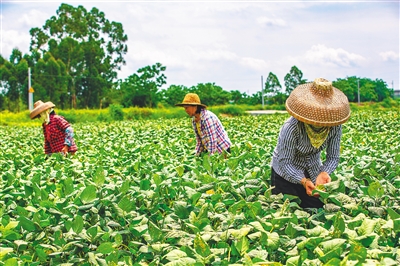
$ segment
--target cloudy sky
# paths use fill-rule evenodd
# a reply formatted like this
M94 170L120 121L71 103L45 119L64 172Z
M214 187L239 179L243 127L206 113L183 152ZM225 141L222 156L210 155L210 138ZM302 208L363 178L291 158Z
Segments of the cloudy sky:
M60 1L25 1L1 0L1 39L0 54L8 59L13 48L17 48L24 53L29 53L30 36L29 29L36 27L41 28L50 17L55 15L61 3L66 3L76 7L82 4L89 12L94 6L105 13L107 20L121 22L128 37L128 52L125 56L126 62L118 76L123 79L136 72L140 68L159 62L166 67L167 86L174 84L190 87L202 83L212 82L226 90L237 90L251 94L261 90L261 75L264 81L270 72L274 73L284 88L284 77L294 65L302 71L305 79L311 81L318 77L322 77L332 80L353 76L384 80L390 87L399 90L399 1L230 1Z

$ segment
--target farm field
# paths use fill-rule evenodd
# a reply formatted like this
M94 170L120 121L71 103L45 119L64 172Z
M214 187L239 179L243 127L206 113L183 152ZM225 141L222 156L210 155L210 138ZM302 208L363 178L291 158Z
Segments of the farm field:
M98 122L73 124L78 150L75 156L65 158L55 154L47 160L43 153L43 137L40 126L0 126L0 265L271 265L400 265L400 111L356 111L343 127L340 164L332 176L333 182L326 186L326 192L320 191L321 198L326 204L323 210L304 210L299 207L296 198L270 194L270 160L282 124L289 116L285 114L231 117L221 119L233 143L231 156L226 159L220 156L194 157L195 141L189 119L136 120L107 123Z

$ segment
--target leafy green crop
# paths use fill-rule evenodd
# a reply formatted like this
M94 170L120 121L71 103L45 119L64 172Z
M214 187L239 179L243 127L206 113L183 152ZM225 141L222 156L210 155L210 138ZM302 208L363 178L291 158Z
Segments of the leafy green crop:
M271 194L270 179L270 161L280 128L288 115L253 116L224 118L223 123L233 143L232 152L228 160L219 155L196 158L193 154L195 141L189 120L181 119L138 120L104 123L74 124L79 151L72 157L53 156L47 159L43 154L43 137L40 127L0 127L1 152L0 157L0 265L398 265L400 261L400 201L398 197L400 186L400 112L355 112L344 127L340 165L332 175L333 182L318 191L321 200L326 203L324 210L302 210L296 197Z

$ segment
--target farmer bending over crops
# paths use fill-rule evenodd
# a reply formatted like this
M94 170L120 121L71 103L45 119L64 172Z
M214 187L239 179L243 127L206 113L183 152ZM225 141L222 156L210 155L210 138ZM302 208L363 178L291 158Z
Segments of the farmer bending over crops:
M279 135L277 145L273 153L271 175L271 185L274 186L272 193L277 194L281 193L294 195L300 198L302 208L321 208L324 204L318 199L318 195L312 196L312 192L318 185L322 185L331 181L330 175L336 168L339 162L342 128L341 124L345 123L350 117L350 109L348 100L345 94L333 86L331 82L322 78L317 78L314 82L300 85L293 90L286 101L286 108L291 116L284 124ZM321 150L326 150L326 158L324 162L321 161Z
M221 122L217 116L210 111L206 109L206 105L200 103L200 99L198 95L194 93L188 93L184 98L183 102L175 105L184 107L186 112L192 119L192 124L193 128L196 138L197 142L195 151L197 156L203 153L213 154L216 152L220 153L226 152L230 153L231 142Z
M44 149L46 154L50 155L53 153L61 153L67 155L68 153L73 154L77 151L77 147L74 141L73 134L74 136L73 130L69 123L65 119L64 117L57 115L54 110L55 105L51 101L44 103L40 100L34 103L34 109L30 113L30 118L32 119L39 118L42 122L43 131L44 135Z

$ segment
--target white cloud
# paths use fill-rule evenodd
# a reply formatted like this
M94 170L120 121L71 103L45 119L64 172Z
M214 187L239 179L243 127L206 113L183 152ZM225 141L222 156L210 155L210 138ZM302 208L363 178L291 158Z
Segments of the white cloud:
M387 52L383 52L379 53L379 54L383 60L384 61L395 61L399 59L399 54L393 51L385 51Z
M239 60L239 63L244 66L258 71L261 73L262 73L266 70L264 69L268 69L269 65L268 63L263 60L255 58L245 57L244 57Z
M363 64L366 60L363 56L353 53L347 51L341 48L336 49L327 47L324 45L319 44L317 45L313 45L310 50L307 51L305 55L305 60L311 63L316 63L316 64L333 66L346 67L350 67L359 66Z
M282 27L286 26L286 22L282 19L278 18L259 17L258 16L257 21L258 23L262 25L269 26L277 26Z
M30 40L30 36L29 33L25 33L20 31L12 30L4 30L3 28L2 37L0 51L1 55L3 55L8 59L13 49L16 48L22 52L23 54L28 52L30 43L25 40Z
M35 9L33 9L28 12L23 14L19 17L17 21L20 26L28 28L39 27L41 27L49 17L48 18L49 14L46 13Z

